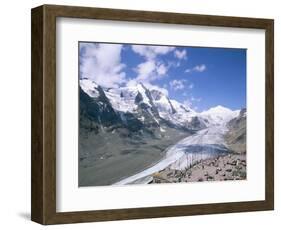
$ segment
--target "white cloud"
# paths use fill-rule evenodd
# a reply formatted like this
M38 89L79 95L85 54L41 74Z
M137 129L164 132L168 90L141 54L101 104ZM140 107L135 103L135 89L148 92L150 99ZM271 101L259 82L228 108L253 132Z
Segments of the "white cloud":
M168 67L170 68L171 67L175 68L180 66L180 64L181 64L179 60L177 61L168 61Z
M110 44L83 43L80 43L80 78L86 78L90 79L94 81L98 84L104 87L117 87L121 84L125 82L126 73L122 70L125 68L125 64L121 62L121 57L122 45Z
M165 64L164 61L157 57L167 54L175 49L175 47L167 46L156 46L136 45L132 45L131 47L133 51L134 52L143 57L144 57L145 61L137 65L137 67L133 69L137 72L137 77L133 80L131 80L128 84L136 83L141 82L147 87L151 89L156 89L162 92L168 96L168 92L166 88L162 88L153 84L153 81L160 79L166 76L170 66L169 64Z
M191 89L195 88L194 87L194 84L190 83L192 84L189 84L188 88Z
M165 75L167 73L168 67L163 64L159 64L156 69L157 73L160 75Z
M169 84L172 89L176 91L177 90L181 90L185 88L185 82L187 81L183 80L175 80L177 79L170 81Z
M165 65L162 61L158 60L157 56L166 54L174 49L174 47L162 46L154 46L136 45L132 45L132 50L136 53L144 57L145 61L139 64L138 65L135 69L138 75L136 76L137 81L142 81L151 83L151 82L164 76L165 76L169 68L169 65Z
M196 102L200 102L201 100L201 98L196 98L192 96L191 97L191 101Z
M206 65L202 64L203 65L198 65L194 67L194 71L201 72L205 71L206 69Z
M187 80L184 79L178 80L175 79L175 80L170 81L169 84L172 89L176 91L177 90L181 90L185 88L192 89L194 88L194 84L193 83L187 84L188 83ZM185 91L184 94L185 97L187 95Z
M174 56L179 59L182 60L182 59L186 59L187 57L187 53L185 49L181 51L177 49L174 51Z
M150 82L154 81L154 80L162 78L167 73L168 69L168 67L162 63L154 60L148 60L146 61L141 63L134 69L137 73L138 74L136 78L137 81Z
M139 64L135 69L137 73L137 77L133 79L130 80L127 84L127 86L131 86L141 82L142 83L148 88L151 89L155 89L165 94L166 95L168 95L168 90L152 84L153 81L161 78L164 77L168 69L169 68L162 63L158 62L154 60L146 60L148 61Z
M153 72L157 71L156 70L156 64L154 60L150 60L139 64L135 70L138 73L137 80L149 80L150 77L151 79Z
M146 58L147 59L155 59L157 55L163 55L168 53L174 50L175 48L176 47L166 46L157 46L139 45L132 45L132 50L136 53L137 53L142 56Z
M204 72L207 68L205 64L200 64L202 65L197 65L192 68L188 69L185 70L186 73L197 72Z

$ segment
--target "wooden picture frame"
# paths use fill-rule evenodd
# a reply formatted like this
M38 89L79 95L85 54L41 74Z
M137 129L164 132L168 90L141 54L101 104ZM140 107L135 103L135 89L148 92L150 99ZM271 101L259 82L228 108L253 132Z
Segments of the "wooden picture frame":
M32 156L31 161L32 165L31 210L31 220L43 224L57 224L83 222L149 218L193 215L267 210L274 210L274 72L274 20L266 19L231 17L187 14L155 12L137 11L67 6L44 5L32 9L32 125ZM56 212L56 21L56 17L63 17L125 21L136 22L163 23L211 26L264 29L266 36L265 66L266 84L266 121L265 182L265 200L259 201L205 204L140 208L120 209L94 211Z

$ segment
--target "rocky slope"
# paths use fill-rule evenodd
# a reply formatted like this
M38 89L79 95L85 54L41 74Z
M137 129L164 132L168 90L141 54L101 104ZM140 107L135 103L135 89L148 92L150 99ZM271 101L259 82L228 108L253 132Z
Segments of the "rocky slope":
M225 135L225 139L227 144L229 148L238 153L246 153L246 109L242 109L237 117L236 117L228 122L227 127L228 127L228 131Z
M246 179L246 155L229 154L213 158L203 160L196 164L190 167L183 170L179 170L168 167L154 174L149 178L148 183L168 183L191 182L216 181L237 180L242 180Z

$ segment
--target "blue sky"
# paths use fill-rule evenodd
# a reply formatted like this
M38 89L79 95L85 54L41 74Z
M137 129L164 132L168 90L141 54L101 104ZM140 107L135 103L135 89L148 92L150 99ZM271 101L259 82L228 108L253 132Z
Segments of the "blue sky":
M156 88L160 90L171 98L183 103L187 104L197 111L203 111L215 106L220 105L233 109L239 109L246 106L246 49L240 49L216 48L192 47L133 45L125 44L82 43L80 43L79 48L80 77L88 78L92 79L104 87L118 87L127 85L129 86L141 82L149 88Z

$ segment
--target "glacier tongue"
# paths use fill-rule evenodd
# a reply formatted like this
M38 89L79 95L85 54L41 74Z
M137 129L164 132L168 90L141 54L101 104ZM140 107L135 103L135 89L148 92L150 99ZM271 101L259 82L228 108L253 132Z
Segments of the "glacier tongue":
M121 185L132 183L137 180L142 179L151 175L168 167L175 169L181 170L187 168L200 161L209 158L214 157L228 153L229 150L225 147L224 142L223 136L227 129L225 125L214 125L203 130L199 131L195 134L185 138L174 145L167 150L166 155L162 160L153 166L149 168L134 175L124 179L114 184Z
M226 125L213 125L203 130L199 131L195 134L191 136L184 139L181 143L177 144L182 146L180 151L184 151L183 156L175 161L171 166L172 169L176 169L180 170L191 167L194 164L202 160L218 156L222 154L228 153L229 151L225 146L225 144L223 136L227 130Z

